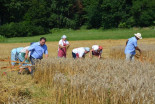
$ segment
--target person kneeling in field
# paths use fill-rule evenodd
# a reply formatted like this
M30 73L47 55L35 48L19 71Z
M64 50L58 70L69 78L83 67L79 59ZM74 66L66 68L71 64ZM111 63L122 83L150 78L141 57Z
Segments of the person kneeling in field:
M26 55L26 50L31 46L28 46L22 49L22 50L20 51L18 58L20 62L24 62L20 68L22 69L18 72L18 74L21 74L21 73L24 69L28 69L30 73L32 74L32 69L31 69L32 64L31 65L29 59L30 58L30 52L28 53L28 58L26 60L25 55ZM26 68L25 68L26 67Z
M67 36L65 35L64 34L61 38L61 40L59 42L58 55L59 58L63 58L62 57L66 58L66 56L67 50L69 46L69 42L66 40Z
M93 45L91 51L90 49L89 57L93 58L92 57L93 55L96 56L98 56L99 60L101 58L102 50L103 48L101 46L97 45Z
M11 63L13 67L14 67L17 62L15 61L18 61L18 57L20 52L24 47L17 47L19 48L15 48L11 50L11 60L12 62Z
M77 58L84 58L85 57L85 53L86 55L90 50L90 48L88 47L79 47L81 48L76 48L72 50L72 56L74 59Z
M131 61L134 60L134 55L135 57L136 51L134 50L138 50L140 53L141 55L142 52L138 46L137 45L137 40L142 39L142 37L140 33L136 33L138 34L134 34L135 36L130 38L126 41L126 45L125 49L126 59L127 61Z
M25 47L21 47L12 49L11 54L11 61L15 61L10 63L13 65L11 66L15 66L16 63L17 63L20 65L22 66L20 67L21 69L18 73L18 74L22 74L21 73L24 69L28 69L31 74L31 66L30 68L31 64L26 64L30 62L26 59L25 58L26 49L30 48L29 47L28 45L27 47L23 48ZM20 63L17 62L17 61L22 62ZM30 45L33 44L32 42Z

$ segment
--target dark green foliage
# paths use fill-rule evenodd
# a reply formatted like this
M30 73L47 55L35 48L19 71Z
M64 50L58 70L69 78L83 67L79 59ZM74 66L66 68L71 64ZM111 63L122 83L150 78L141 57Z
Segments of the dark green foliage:
M6 40L6 38L5 37L0 35L0 42L5 42Z
M45 31L43 27L39 26L30 25L30 24L23 22L19 23L15 23L11 22L13 23L6 24L0 27L0 33L2 36L9 37L16 37L27 36L31 36L45 34Z
M114 28L120 28L141 27L154 26L155 24L155 1L153 0L0 0L0 29L1 35L8 37L30 36L37 35L50 32L48 30L55 28L60 28L58 29L65 28L78 29L83 26L85 26L89 29L94 28L101 28L105 29Z

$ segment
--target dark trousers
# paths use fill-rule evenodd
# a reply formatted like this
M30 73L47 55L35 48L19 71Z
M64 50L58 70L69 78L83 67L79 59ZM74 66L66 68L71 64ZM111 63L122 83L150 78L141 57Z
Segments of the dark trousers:
M33 66L34 64L35 66L35 58L34 58L31 56L30 55L30 60Z
M30 60L32 65L36 65L34 64L38 61L36 60L42 60L40 59L36 59L31 56L30 55ZM35 69L35 66L32 66L32 71L31 73L32 75Z
M75 59L76 58L76 54L72 52L72 57Z

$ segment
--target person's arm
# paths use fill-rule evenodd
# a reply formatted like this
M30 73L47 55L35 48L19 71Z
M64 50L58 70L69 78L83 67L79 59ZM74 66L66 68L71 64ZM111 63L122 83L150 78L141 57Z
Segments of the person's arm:
M48 58L48 54L45 54L45 58Z
M70 45L71 44L67 44L66 47L68 49Z
M28 54L30 50L31 51L35 49L35 47L36 46L32 45L26 50L25 57L26 60L28 58Z
M140 52L141 55L142 53L142 52L138 46L134 48Z
M102 50L100 50L99 57L98 56L99 60L101 58Z
M92 54L93 48L91 51L90 49L89 57L92 58Z
M141 51L137 44L137 41L133 41L135 42L133 43L136 50L138 50L140 53L141 54L143 53Z
M29 51L27 50L26 49L25 58L26 60L28 57L28 55Z
M44 52L45 56L45 58L48 58L48 50L46 45L46 48Z
M67 48L71 45L67 44L66 46L61 46L63 45L59 44L59 48Z
M101 58L101 54L100 53L98 58L100 59Z
M67 46L63 46L59 44L59 48L65 48Z

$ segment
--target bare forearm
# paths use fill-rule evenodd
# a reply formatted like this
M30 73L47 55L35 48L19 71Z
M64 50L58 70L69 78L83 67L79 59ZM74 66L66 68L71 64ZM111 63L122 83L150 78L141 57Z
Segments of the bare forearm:
M64 48L64 46L60 45L59 44L59 48Z
M89 53L89 57L92 57L92 49Z
M45 58L48 58L48 54L45 54Z
M100 54L98 58L99 58L100 60L101 56Z
M141 51L139 47L136 47L136 51L137 49L141 54Z
M26 51L26 55L28 55L29 51L27 49Z
M29 51L27 50L26 49L25 58L26 60L28 57L28 55Z

